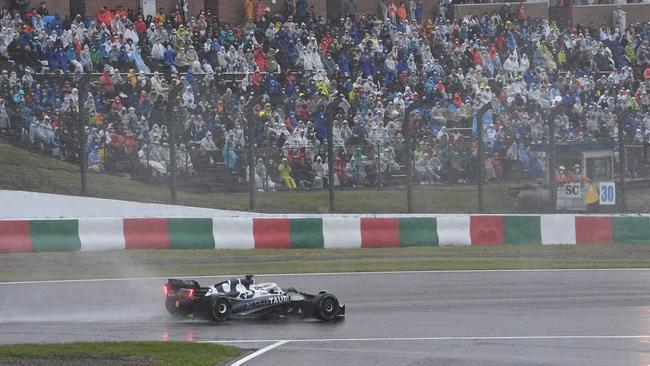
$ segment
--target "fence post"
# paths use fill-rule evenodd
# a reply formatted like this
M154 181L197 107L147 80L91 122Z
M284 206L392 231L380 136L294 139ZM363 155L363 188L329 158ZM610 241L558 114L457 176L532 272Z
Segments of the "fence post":
M177 96L183 86L181 81L172 88L169 94L169 99L167 105L167 111L166 115L168 128L170 137L169 145L170 153L170 188L171 202L176 205L177 201L176 162L176 115L175 110L177 110Z
M377 186L381 188L382 184L382 180L381 161L381 142L377 140L376 144L377 164Z
M189 152L186 146L183 152L185 159L184 171L186 174L187 175L191 175L191 173L189 170L189 158L190 160Z
M264 167L265 167L264 172L263 188L264 192L269 193L270 191L269 187L269 183L268 170L266 162L263 161Z
M84 196L88 195L87 188L87 152L86 147L85 124L84 102L86 85L90 74L84 74L80 80L78 91L78 114L79 136L80 152L79 156L81 187L81 195Z
M255 209L256 202L255 197L256 193L255 164L255 144L253 138L252 127L248 127L251 132L249 136L248 147L248 158L249 194L249 209L254 212ZM248 123L252 125L253 121L249 119Z
M253 137L254 138L253 124L257 117L253 112L254 103L260 98L258 97L252 97L247 101L246 109L249 113L246 124L247 146L248 173L249 179L248 178L249 192L249 211L255 211L256 204L255 189L255 153Z
M340 104L343 99L343 96L339 95L331 102L327 106L325 115L328 129L327 145L328 155L328 188L329 210L330 214L335 211L335 201L334 178L334 162L333 131L333 122L335 115L336 109Z
M413 213L412 190L413 171L414 157L412 143L412 134L410 122L410 116L405 116L405 122L406 126L405 137L405 148L408 156L407 159L407 180L406 184L407 192L407 213Z
M147 171L148 173L151 168L150 163L150 138L148 135L146 142L146 153Z
M410 115L418 108L424 107L429 108L431 107L430 103L425 103L419 100L412 103L405 109L403 127L402 125L403 135L406 139L405 147L408 153L407 180L407 207L408 213L413 213L412 198L412 192L414 161L414 149L412 145L413 136L410 124ZM419 114L415 114L415 118L419 118Z
M555 178L556 155L555 136L555 118L559 112L559 107L553 109L550 113L549 118L549 142L550 148L549 155L547 161L547 175L549 191L550 195L551 212L555 212L557 205L557 184Z
M478 151L478 162L479 166L478 183L478 209L481 214L485 211L484 204L484 171L485 159L484 154L483 127L483 123L482 118L485 113L492 108L492 104L488 101L477 113L477 129Z
M627 108L618 118L617 124L618 126L618 141L620 169L619 186L619 206L621 211L624 211L626 206L625 197L626 176L627 166L625 144L624 138L625 138L624 130L625 124L625 119L635 111Z

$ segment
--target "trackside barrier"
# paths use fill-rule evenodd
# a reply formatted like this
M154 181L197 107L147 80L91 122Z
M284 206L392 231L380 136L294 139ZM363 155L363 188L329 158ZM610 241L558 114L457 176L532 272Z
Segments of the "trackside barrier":
M650 244L650 216L525 215L441 215L437 216L409 216L387 217L344 216L263 218L239 217L197 218L109 218L30 220L0 220L0 252L41 252L149 249L234 249L371 248L426 246L544 245L619 244Z

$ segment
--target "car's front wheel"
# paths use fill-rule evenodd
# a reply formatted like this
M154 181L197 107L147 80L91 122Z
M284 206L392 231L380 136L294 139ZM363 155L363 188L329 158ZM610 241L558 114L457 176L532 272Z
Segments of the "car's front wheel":
M223 296L219 296L214 298L211 304L211 318L218 322L222 322L227 320L230 315L231 311L231 303L229 299Z
M339 302L335 296L331 294L324 294L317 296L314 300L314 315L321 320L330 321L334 320L338 317L340 309Z

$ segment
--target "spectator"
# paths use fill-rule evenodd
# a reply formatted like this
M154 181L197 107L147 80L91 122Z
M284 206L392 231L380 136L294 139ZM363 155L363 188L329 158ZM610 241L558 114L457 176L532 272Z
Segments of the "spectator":
M5 102L4 100L0 100L0 131L5 131L10 129L11 128L9 116L6 109Z
M46 17L49 16L49 12L46 5L46 2L41 2L39 8L38 7L35 11L38 15L42 17Z
M283 158L281 162L278 167L278 171L280 175L280 179L289 190L297 189L296 181L292 178L291 173L292 169L287 158Z
M580 164L575 164L572 173L567 177L567 182L579 183L583 184L586 183L591 182L589 178L586 176L582 174L582 170Z
M253 0L245 0L244 3L244 8L245 18L247 22L252 22L254 19L254 5Z

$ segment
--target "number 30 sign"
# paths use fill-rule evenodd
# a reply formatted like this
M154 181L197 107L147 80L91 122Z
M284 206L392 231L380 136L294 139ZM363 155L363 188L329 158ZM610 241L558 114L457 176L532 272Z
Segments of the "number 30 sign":
M599 197L600 205L616 205L616 199L615 182L599 182Z

